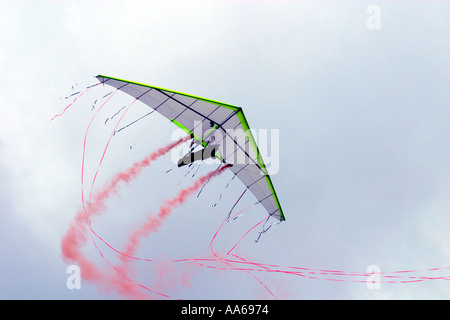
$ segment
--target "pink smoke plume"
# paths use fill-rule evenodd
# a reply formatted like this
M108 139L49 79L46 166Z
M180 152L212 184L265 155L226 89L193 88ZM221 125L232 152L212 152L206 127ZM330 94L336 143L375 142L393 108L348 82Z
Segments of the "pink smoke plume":
M97 286L104 291L114 291L125 297L134 299L149 298L142 290L164 297L171 298L167 295L133 281L133 265L128 262L135 260L158 262L155 269L158 279L152 286L160 287L166 278L173 282L174 269L171 264L177 262L187 263L188 268L184 269L181 275L181 283L188 287L191 274L195 267L203 267L218 270L234 270L247 273L255 279L273 298L278 299L272 290L255 275L259 273L274 274L284 274L308 279L334 281L342 281L367 284L368 278L375 275L369 272L316 269L294 266L285 266L257 262L246 259L234 253L235 249L252 230L263 223L266 219L260 221L249 229L243 235L228 252L215 252L213 244L220 230L231 220L250 207L245 208L230 218L231 212L244 193L239 198L211 240L209 247L213 255L213 258L186 258L164 262L134 257L142 239L157 231L174 209L184 204L186 200L212 178L222 173L227 165L200 178L191 186L180 191L175 197L164 202L156 215L147 217L143 224L138 227L129 237L123 252L116 250L100 237L92 228L90 221L92 216L101 214L106 209L106 201L113 193L117 193L120 183L129 183L134 179L155 160L183 142L188 140L190 136L161 148L125 170L116 174L100 189L94 192L94 184L110 142L119 124L127 111L138 99L134 100L122 114L110 136L102 155L96 172L91 185L89 198L85 203L83 190L84 182L84 165L86 149L87 136L94 119L103 107L114 95L119 89L103 97L108 97L96 111L87 128L84 139L81 175L81 187L82 207L77 213L62 240L61 246L62 256L65 261L77 264L81 269L83 279ZM448 272L450 266L437 268L432 268L421 270L406 270L386 272L377 272L378 280L373 280L372 283L411 283L432 280L450 280L450 276L445 274L441 276L423 276L415 273L440 271ZM82 248L90 239L101 256L110 267L106 271L98 266L83 253ZM121 255L122 265L115 265L108 261L96 243L96 239L92 235L105 243L108 247ZM74 98L72 102L50 120L63 116L70 107L91 88L87 87L85 91L72 94L65 99Z
M118 185L122 182L128 183L134 179L141 173L143 169L149 166L151 162L166 154L175 147L188 140L191 137L187 136L165 146L152 153L122 172L118 173L95 194L92 201L89 202L88 209L82 208L79 210L62 240L61 246L62 256L65 260L76 264L82 269L82 276L85 280L99 284L103 286L108 283L112 286L114 283L118 291L134 298L143 298L142 294L138 292L135 286L131 286L128 278L122 277L125 282L114 280L104 279L109 277L84 255L81 248L87 243L89 236L90 220L91 216L100 214L105 208L105 201L110 197L112 193L117 192Z
M158 228L162 225L165 220L174 209L184 204L188 197L197 191L207 182L212 178L219 175L231 165L225 165L214 171L210 172L199 178L194 183L194 184L179 191L177 195L171 199L165 201L161 206L157 215L155 216L148 216L146 221L128 237L128 242L123 252L125 254L121 257L131 256L135 253L139 245L141 239L148 236L151 232L156 232Z
M187 136L167 145L161 148L145 157L140 161L136 162L131 166L125 170L114 175L112 179L101 188L94 196L94 200L89 203L89 216L97 213L104 209L104 204L105 200L109 198L112 193L117 193L117 188L119 183L123 182L128 184L140 174L142 170L149 166L152 162L156 160L160 157L166 154L171 150L191 138Z

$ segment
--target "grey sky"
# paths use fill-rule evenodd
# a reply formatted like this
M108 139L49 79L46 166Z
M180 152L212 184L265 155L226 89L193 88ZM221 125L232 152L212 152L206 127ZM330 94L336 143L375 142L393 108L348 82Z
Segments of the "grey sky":
M95 75L100 74L151 84L241 106L252 128L280 129L280 169L272 178L287 220L272 229L255 245L256 232L243 243L238 253L262 262L290 266L365 272L369 265L378 265L382 271L411 270L450 266L448 223L450 183L449 154L449 6L447 1L179 1L1 1L0 6L0 101L1 115L0 138L0 199L1 203L0 298L99 298L118 297L84 283L81 290L66 289L66 263L60 259L60 241L80 204L80 168L83 136L91 115L89 104L98 92L81 101L57 121L48 121L68 104L62 99L75 83L93 84ZM236 182L213 211L209 209L226 185L229 175L216 179L200 200L191 202L172 219L146 244L146 253L173 258L204 255L212 235L243 188ZM383 284L379 290L369 290L365 284L306 279L288 276L260 275L281 298L299 299L312 298L343 299L362 298L449 298L448 281L429 281L413 284ZM114 202L115 210L97 221L97 229L111 241L128 231L120 227L138 211L143 214L172 194L179 177L163 174L171 165L168 157L152 167L147 179L164 179L160 186L143 179ZM135 160L170 140L171 124L156 116L117 137L98 184L116 169L115 164ZM172 289L183 298L257 298L263 290L251 276L234 272L217 274L195 270L191 288ZM252 225L243 216L223 236L224 249ZM107 131L100 121L88 160L97 161ZM380 7L381 29L367 29L368 5ZM110 103L112 114L129 101L123 95ZM139 276L154 272L149 265L139 266ZM250 214L264 216L263 208L253 208ZM151 193L152 206L143 201ZM119 213L126 210L134 213L123 217ZM152 241L166 244L155 249ZM435 276L424 271L421 276ZM94 257L97 251L87 248Z

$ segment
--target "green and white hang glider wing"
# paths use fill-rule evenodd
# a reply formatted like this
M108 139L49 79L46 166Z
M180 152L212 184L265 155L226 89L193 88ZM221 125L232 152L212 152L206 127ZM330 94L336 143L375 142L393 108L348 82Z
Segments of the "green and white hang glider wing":
M243 112L241 108L228 104L196 96L158 87L106 76L98 75L97 78L100 83L111 86L132 96L150 107L168 119L188 133L192 134L205 148L211 141L211 137L222 137L214 140L214 144L218 146L219 153L218 157L225 163L233 164L229 169L239 178L265 208L270 216L282 221L286 219L285 218L272 182ZM237 136L235 132L245 133Z

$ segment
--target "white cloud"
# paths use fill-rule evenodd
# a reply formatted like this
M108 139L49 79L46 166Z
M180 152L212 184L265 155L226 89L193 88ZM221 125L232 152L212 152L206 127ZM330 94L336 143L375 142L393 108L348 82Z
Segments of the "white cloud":
M92 76L101 73L178 90L242 106L252 127L256 129L280 129L280 170L273 179L287 218L286 222L267 233L271 240L247 245L257 257L301 266L342 267L353 271L377 262L384 269L427 267L446 265L449 254L446 246L445 215L448 205L448 150L447 124L448 42L442 12L447 3L437 2L405 6L401 3L381 3L381 30L368 30L366 24L368 3L337 4L333 2L214 2L180 1L112 2L92 1L79 3L65 2L2 2L0 6L0 59L1 111L0 144L1 158L9 172L8 188L1 189L11 202L15 218L54 254L59 254L59 239L80 203L81 142L89 119L92 96L78 103L56 122L49 119L68 104L61 99L75 82L95 83ZM329 282L306 282L311 293L298 293L303 297L323 297L408 298L419 297L426 288L438 288L435 294L423 294L427 297L447 297L446 289L432 283L415 286L387 286L377 292L347 284L331 289ZM118 161L106 164L105 171L131 159L118 146L110 156ZM138 144L150 143L155 148L159 143L138 139ZM186 229L172 221L170 225L178 231ZM115 100L119 107L128 100L122 97ZM134 132L144 135L146 131L137 126ZM124 139L119 146L127 146L128 140ZM289 292L295 294L295 284Z

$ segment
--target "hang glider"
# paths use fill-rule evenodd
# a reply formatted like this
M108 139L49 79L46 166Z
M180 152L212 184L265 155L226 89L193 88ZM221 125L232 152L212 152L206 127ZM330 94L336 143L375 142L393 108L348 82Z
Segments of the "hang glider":
M254 195L267 211L269 215L281 221L286 220L269 174L260 153L245 116L241 108L236 106L196 96L158 87L106 76L98 75L97 78L100 83L111 86L139 100L168 119L189 134L201 149L197 151L189 153L179 160L178 166L180 167L198 160L203 160L210 157L217 158L224 163L231 164L230 169Z

